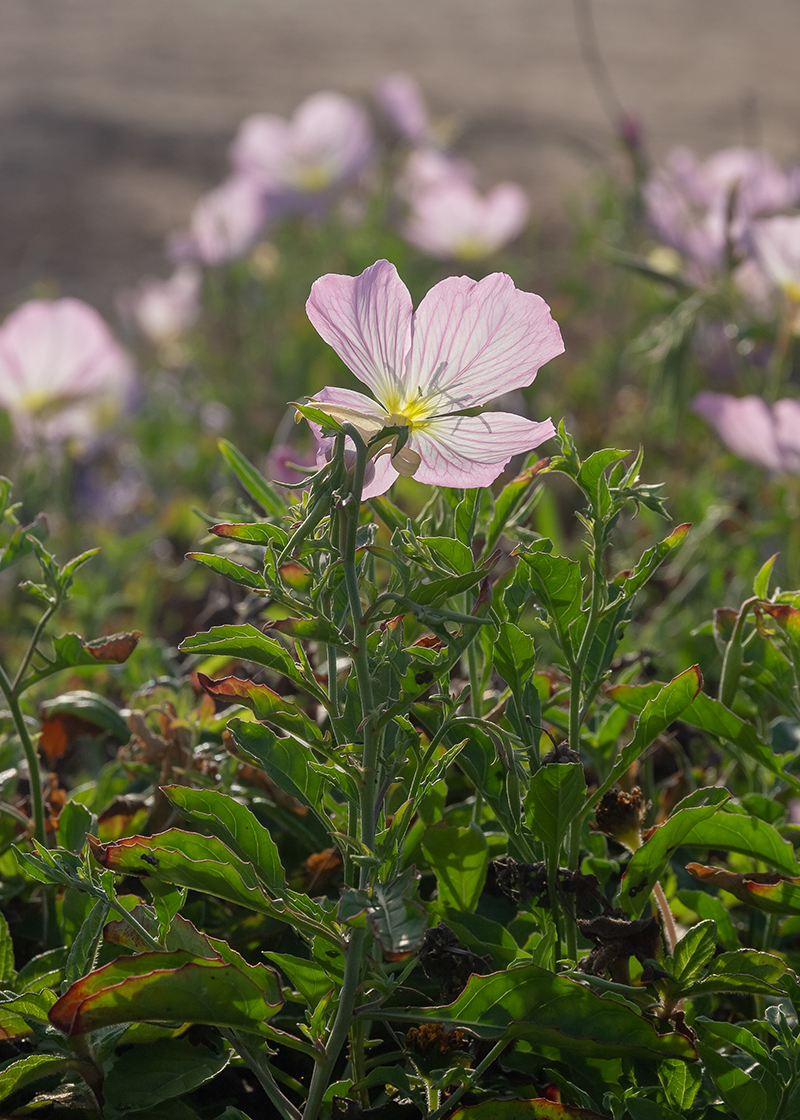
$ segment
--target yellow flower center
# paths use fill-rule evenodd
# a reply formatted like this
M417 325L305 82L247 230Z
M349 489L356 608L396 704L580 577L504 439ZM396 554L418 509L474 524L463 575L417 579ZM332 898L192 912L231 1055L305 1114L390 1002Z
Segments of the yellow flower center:
M333 176L330 169L323 165L314 165L298 169L295 178L296 184L303 190L311 193L323 191L331 184Z

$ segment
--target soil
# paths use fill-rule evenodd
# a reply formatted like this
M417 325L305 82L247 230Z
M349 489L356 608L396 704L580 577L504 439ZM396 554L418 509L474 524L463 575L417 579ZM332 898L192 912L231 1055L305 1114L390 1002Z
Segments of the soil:
M304 96L331 87L365 99L384 74L402 69L418 77L435 112L453 118L461 152L479 162L486 185L499 178L516 178L530 191L537 214L556 215L567 192L579 190L588 172L610 157L611 126L581 56L572 0L1 0L0 10L0 303L7 308L36 291L78 295L110 312L115 291L146 273L167 274L163 237L183 223L195 199L225 175L227 147L239 121L251 111L290 112ZM791 0L594 0L594 18L602 53L622 105L639 119L655 157L681 142L703 153L734 143L761 143L784 160L798 159L797 60L800 43L800 4Z

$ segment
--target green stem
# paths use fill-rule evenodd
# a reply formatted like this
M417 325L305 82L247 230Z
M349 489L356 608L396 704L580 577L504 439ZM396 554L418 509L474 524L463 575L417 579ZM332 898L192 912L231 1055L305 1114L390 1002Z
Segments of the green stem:
M255 1075L282 1120L302 1120L301 1113L283 1094L267 1064L259 1053L250 1045L250 1041L245 1039L241 1032L229 1029L222 1029L221 1033L226 1037L232 1046Z
M0 689L5 697L25 754L29 770L31 803L32 803L35 839L46 847L46 834L44 805L38 756L30 738L17 697L4 669L0 665Z
M443 1105L428 1117L428 1120L439 1120L475 1085L477 1081L509 1044L508 1039L501 1039L471 1073L453 1093L449 1095Z
M47 623L56 611L61 603L61 593L44 613L38 622L11 686L16 696L21 691L20 686L25 672L36 650L38 642Z
M361 968L367 930L353 930L346 953L344 974L338 1007L332 1028L325 1047L325 1058L316 1065L313 1073L307 1102L303 1114L303 1120L316 1120L322 1105L324 1095L334 1070L336 1062L350 1032L360 978Z

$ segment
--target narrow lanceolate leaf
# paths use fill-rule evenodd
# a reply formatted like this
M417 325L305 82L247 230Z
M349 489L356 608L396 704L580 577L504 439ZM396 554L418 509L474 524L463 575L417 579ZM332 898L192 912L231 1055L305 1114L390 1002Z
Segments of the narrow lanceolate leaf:
M540 541L528 549L519 549L516 553L525 563L528 576L537 600L547 609L552 623L568 650L572 652L579 635L572 635L573 628L581 616L582 581L578 562L559 556L553 556L547 549L552 547L551 541Z
M219 626L186 638L178 647L185 652L227 656L233 659L253 662L264 666L288 678L319 700L323 701L327 698L313 680L306 678L300 665L296 663L287 649L276 640L269 637L250 624L238 626Z
M382 1009L385 1019L406 1022L440 1022L447 1031L455 1027L467 1028L485 1040L524 1039L539 1047L548 1045L567 1052L577 1052L585 1058L606 1058L625 1057L694 1059L694 1049L686 1037L676 1034L658 1034L651 1023L628 1006L599 996L583 985L532 964L485 976L472 975L462 994L450 1005L434 1008Z
M282 891L285 885L285 876L276 844L269 832L246 806L242 805L230 796L214 790L194 789L184 786L164 786L163 792L185 817L206 827L217 837L231 846L240 857L252 864L259 878L271 891Z
M310 743L321 738L319 728L315 721L294 703L286 699L264 684L259 684L248 679L232 676L214 680L199 671L197 677L200 684L215 699L242 703L252 710L258 719L295 734Z
M290 736L278 736L265 726L232 719L228 729L235 745L240 753L266 772L278 787L305 805L316 814L324 816L322 805L324 785L323 779L310 765L310 752L306 744Z
M269 588L264 578L260 573L221 555L195 552L190 552L186 557L209 568L213 571L251 590L266 593Z
M695 878L714 887L728 891L741 901L767 912L800 915L800 877L788 878L776 873L736 873L720 868L693 863L688 863L686 868Z
M633 739L622 750L605 782L591 794L588 804L596 802L666 728L686 710L698 694L702 686L702 677L696 664L660 688L653 697L648 699L643 706L634 730Z
M285 547L288 542L288 534L281 527L267 523L221 523L209 527L209 532L219 537L234 540L245 543L268 546L274 542L279 549Z
M646 842L633 854L620 890L619 901L626 913L635 918L639 916L656 881L661 877L673 853L683 842L695 825L714 815L730 796L726 790L719 789L708 792L710 804L695 806L676 811L663 825L659 826Z
M620 584L624 598L630 598L643 586L647 583L660 565L672 552L683 544L691 527L688 522L680 525L665 539L645 552L633 570L615 578L615 583Z
M268 513L281 518L286 513L286 505L271 485L242 453L228 440L220 439L217 444L223 456L248 494Z
M726 1106L738 1120L765 1120L767 1099L764 1088L740 1068L734 1065L712 1047L699 1041L698 1053Z
M214 959L194 959L186 952L151 952L117 959L77 981L50 1009L50 1022L68 1036L123 1022L160 1021L194 1022L259 1032L263 1025L282 1005L278 975L267 969L271 981L265 991L232 965Z

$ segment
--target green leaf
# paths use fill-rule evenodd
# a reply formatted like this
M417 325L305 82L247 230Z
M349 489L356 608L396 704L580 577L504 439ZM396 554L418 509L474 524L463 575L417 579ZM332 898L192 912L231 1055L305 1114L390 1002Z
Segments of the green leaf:
M414 588L409 597L413 602L421 606L440 606L452 597L469 590L477 585L485 578L488 571L483 568L463 575L447 577L419 584Z
M706 976L692 983L688 995L692 998L705 993L731 993L742 992L775 997L783 994L782 982L787 975L793 976L792 970L776 955L751 949L743 949L721 954L712 960Z
M620 890L619 903L628 915L634 918L639 916L656 882L660 878L668 863L673 852L679 847L695 825L718 811L720 807L730 796L726 789L707 790L710 804L695 806L683 809L678 808L666 822L657 828L647 841L632 856Z
M632 764L643 752L672 722L683 714L698 694L702 686L702 679L699 668L695 665L686 670L665 685L660 687L654 696L646 701L635 726L633 739L622 750L607 779L590 797L589 804L597 801Z
M13 1093L36 1081L49 1076L64 1074L73 1069L73 1063L65 1057L43 1054L33 1054L7 1065L0 1073L0 1103Z
M532 776L525 804L529 827L553 854L556 859L562 843L570 826L580 813L585 798L586 784L583 766L577 763L555 763L541 767Z
M580 1107L552 1102L543 1097L534 1099L504 1100L494 1100L479 1104L460 1108L450 1115L449 1120L606 1120L601 1114Z
M118 707L101 695L87 690L77 690L63 693L54 699L43 703L40 710L42 718L49 719L62 714L74 715L110 733L121 743L127 743L130 737L130 730Z
M751 815L739 812L723 810L712 818L697 823L683 841L685 846L710 848L723 851L734 851L764 862L790 876L800 876L800 867L791 844L784 840L773 826Z
M719 898L702 891L684 890L678 890L677 896L681 903L695 911L701 920L711 919L716 923L718 940L726 950L735 951L740 947L738 937L729 913Z
M257 545L268 546L275 543L278 548L284 548L288 542L288 535L285 530L276 525L262 522L254 523L221 523L209 527L208 531L219 537Z
M616 576L615 583L619 583L622 589L622 593L626 599L631 597L642 587L647 583L660 565L672 552L683 544L691 527L689 523L680 524L666 539L649 549L643 554L633 570L626 574L621 578Z
M598 491L602 486L604 473L609 466L630 454L630 450L613 449L609 448L594 452L585 459L577 475L577 483L583 489L593 506L597 506L599 500Z
M641 1097L626 1096L625 1102L627 1109L626 1115L630 1116L632 1120L681 1120L681 1115L651 1100Z
M84 805L75 801L69 801L59 815L57 827L57 845L78 855L82 850L92 826L92 814Z
M579 563L564 557L551 555L547 549L552 547L551 541L539 541L528 549L520 549L516 552L526 564L530 581L537 599L547 610L556 628L557 634L567 653L571 656L577 636L571 636L572 628L581 617L582 582Z
M717 941L716 924L712 919L701 922L689 929L676 945L669 963L671 973L681 988L688 986L699 976L716 951Z
M278 966L285 974L289 982L303 997L307 1004L313 1008L334 988L334 980L317 962L277 952L264 952L264 956Z
M190 787L174 785L162 787L163 792L185 817L194 822L205 825L216 837L229 844L238 855L252 864L259 878L273 891L281 891L285 885L285 876L277 847L268 830L262 825L248 808L229 796L214 790L194 789Z
M59 571L59 577L63 587L68 588L76 571L100 552L100 548L94 548L84 552L67 562Z
M463 827L435 824L425 829L422 842L424 852L436 876L439 903L460 911L471 912L477 906L486 878L490 855L487 839L479 825L473 822Z
M223 701L234 701L245 705L252 710L258 719L295 734L309 743L321 738L319 728L315 721L293 702L287 700L266 685L256 683L248 679L232 676L214 680L199 671L197 677L200 684L213 698Z
M225 655L238 660L249 661L262 665L305 685L299 667L284 646L249 624L213 627L209 632L201 632L186 638L179 646L180 650L189 653L203 653L215 655Z
M64 981L68 985L73 983L93 968L96 956L103 934L103 930L110 907L108 899L98 899L94 904L87 918L81 926L69 950L64 971Z
M255 591L265 592L269 589L263 575L256 571L221 555L196 552L186 553L186 558L201 564L236 583Z
M180 1038L136 1045L116 1057L103 1082L104 1114L107 1120L117 1120L134 1112L143 1112L165 1101L197 1089L223 1070L230 1060L230 1052L222 1044L215 1051L204 1045L194 1045L187 1040Z
M25 689L63 669L102 664L117 664L124 663L136 647L141 636L139 631L116 633L105 638L86 641L72 632L53 639L54 655L53 659L47 659L45 666L30 673L23 683Z
M310 751L307 745L292 737L279 737L264 726L235 719L227 726L238 750L257 766L264 770L277 786L306 806L325 821L322 805L324 783L322 778L309 764Z
M509 482L497 496L495 500L494 512L487 533L484 554L490 554L498 543L509 521L519 514L525 503L532 495L534 479L539 472L535 463Z
M219 439L218 444L219 450L247 493L267 512L277 517L283 517L286 511L286 505L272 486L244 455L229 440Z
M511 689L513 694L521 697L524 686L529 679L536 663L536 653L532 637L510 622L502 622L493 648L493 660L495 669Z
M63 971L66 961L68 951L64 946L55 949L49 950L30 959L18 972L16 985L19 992L24 993L37 993L49 988L57 988L63 978Z
M774 564L778 557L779 553L775 553L763 564L755 578L753 586L753 594L763 601L769 598L769 585Z
M659 1063L657 1068L658 1076L668 1104L672 1108L681 1113L687 1112L693 1104L702 1080L702 1072L698 1064L682 1062L674 1059L668 1059Z
M708 1073L711 1077L725 1104L739 1120L764 1120L766 1109L766 1094L762 1086L737 1066L732 1064L712 1047L702 1042L698 1042L697 1047L698 1053Z
M15 978L13 944L7 922L0 911L0 988L12 988Z
M451 1004L443 1007L398 1009L384 1006L381 1013L385 1019L414 1023L441 1022L446 1031L458 1026L468 1029L484 1040L523 1039L538 1047L551 1046L562 1051L576 1053L587 1059L624 1057L650 1059L667 1057L693 1059L694 1051L687 1039L677 1034L657 1034L652 1024L631 1008L595 994L587 987L531 963L486 976L473 975L461 995Z
M391 881L377 884L372 893L354 889L344 889L339 908L339 919L356 927L362 927L366 922L380 945L385 959L389 961L404 960L416 950L422 941L427 923L427 916L424 907L416 900L419 878L415 868L411 867Z
M263 1033L263 1024L283 1005L277 975L266 969L272 982L263 990L249 977L232 965L214 959L194 959L186 952L151 952L116 959L73 984L50 1010L50 1023L69 1036L123 1022L164 1021L193 1022Z

